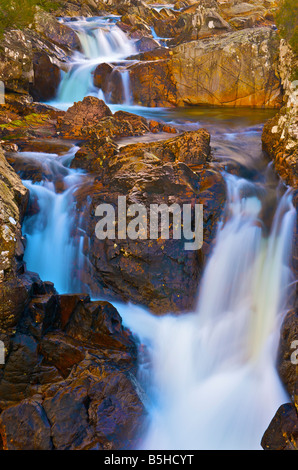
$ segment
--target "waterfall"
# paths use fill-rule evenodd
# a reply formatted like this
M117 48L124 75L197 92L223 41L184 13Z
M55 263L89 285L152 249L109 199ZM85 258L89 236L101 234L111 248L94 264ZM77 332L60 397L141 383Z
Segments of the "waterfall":
M54 104L58 108L67 108L72 105L75 101L80 101L87 95L92 94L97 96L100 91L93 84L93 78L92 74L98 64L106 62L125 62L125 58L135 53L134 41L128 39L126 35L108 18L106 20L100 19L89 22L84 20L66 23L73 28L77 33L81 43L82 53L76 52L73 56L69 65L69 69L67 73L62 73L62 78ZM125 97L129 103L130 90L129 92L129 72L125 70L122 74Z
M207 265L201 285L197 312L179 317L168 316L157 318L133 306L128 309L119 307L124 320L146 345L151 356L151 364L144 381L151 400L149 430L142 445L144 449L161 449L246 450L259 449L262 436L278 407L289 400L278 377L275 367L276 352L281 321L286 307L287 288L291 281L289 259L294 224L296 215L289 190L280 200L269 237L264 237L260 217L262 207L260 189L256 184L235 176L225 175L228 189L228 199L225 217L219 227L215 247Z
M57 157L59 155L28 152L19 152L19 157L38 161L47 171L48 177L38 184L28 180L23 180L23 184L30 190L30 200L32 205L37 207L33 214L29 214L24 220L23 229L27 242L24 259L27 265L28 270L38 273L43 280L53 282L58 293L68 293L80 290L73 275L75 263L80 254L73 237L74 225L74 207L75 201L73 195L74 191L84 180L84 176L81 172L67 168L67 166L79 148L75 147L62 157ZM58 182L62 183L63 191L58 191L56 187ZM51 171L48 173L49 167Z

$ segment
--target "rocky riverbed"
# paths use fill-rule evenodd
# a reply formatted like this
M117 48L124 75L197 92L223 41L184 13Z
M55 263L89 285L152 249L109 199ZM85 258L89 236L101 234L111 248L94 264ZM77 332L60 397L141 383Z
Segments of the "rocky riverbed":
M5 86L5 103L0 106L0 340L5 346L5 362L0 368L0 449L23 449L132 449L142 447L153 417L149 402L153 399L139 370L155 368L149 345L122 315L123 304L133 311L136 304L158 318L168 314L181 318L197 310L199 294L207 283L206 270L216 253L222 227L228 227L238 202L227 174L240 179L242 201L261 201L262 208L255 220L251 206L246 207L250 230L261 226L264 245L276 236L275 251L283 234L273 232L279 225L292 227L286 241L291 254L271 268L287 270L290 286L286 300L277 299L279 348L271 355L287 395L274 417L275 410L257 439L264 449L297 449L297 366L292 362L293 344L297 339L297 219L294 214L297 203L297 88L292 77L297 65L297 57L286 40L279 37L274 18L278 3L269 0L248 2L204 0L183 0L175 3L163 1L159 6L137 0L74 1L59 3L55 11L45 11L37 5L32 23L23 28L6 28L0 43L0 78ZM129 204L141 204L147 208L155 204L202 204L204 208L204 244L198 251L184 251L184 239L131 240L127 239L100 240L95 236L96 207L103 203L116 207L118 198L125 195ZM208 296L223 299L218 309L236 307L230 299L238 294L220 278ZM258 311L257 300L251 311L264 312L275 310L274 304L267 307L266 299ZM241 275L245 285L250 266L243 261ZM282 201L288 190L292 193L291 203ZM289 285L273 284L273 289L280 291ZM75 99L77 91L84 88L82 99ZM237 229L244 228L242 218Z

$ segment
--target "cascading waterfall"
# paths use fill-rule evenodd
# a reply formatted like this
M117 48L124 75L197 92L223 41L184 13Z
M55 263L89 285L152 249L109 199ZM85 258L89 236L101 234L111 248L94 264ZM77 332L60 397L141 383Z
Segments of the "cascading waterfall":
M28 152L19 153L20 158L27 158L41 162L42 166L52 170L48 178L39 183L28 180L23 180L23 184L30 190L30 200L38 204L38 211L32 215L27 216L24 221L23 232L27 240L27 244L24 259L26 261L28 270L38 273L42 279L53 282L59 293L68 293L76 291L79 285L73 274L75 261L80 256L75 242L71 234L74 228L74 213L73 209L74 201L73 192L84 180L84 174L80 171L69 169L67 166L79 148L73 147L68 153L61 157L57 155ZM63 182L63 189L62 193L56 190L57 181Z
M82 53L75 53L69 66L69 71L63 75L54 104L57 107L67 108L75 102L81 100L86 96L90 94L98 96L99 91L93 84L92 77L92 73L100 63L125 62L125 58L135 53L134 44L108 17L105 22L103 19L95 19L92 22L84 20L68 23L78 34L82 48ZM123 80L123 85L125 100L125 104L130 104L129 77L129 72L125 71L120 74ZM100 97L103 97L102 92Z
M119 308L127 325L140 336L150 352L152 363L144 382L151 398L149 431L145 437L142 449L229 449L233 450L260 449L260 439L278 407L289 400L278 378L275 366L276 351L281 320L286 307L287 288L291 280L289 261L291 243L296 213L291 201L291 194L287 191L281 199L276 212L270 235L266 238L262 236L262 226L259 215L262 206L259 191L255 184L231 175L226 175L228 191L227 220L220 225L214 250L208 264L202 281L196 313L176 317L156 318L131 305L129 310Z

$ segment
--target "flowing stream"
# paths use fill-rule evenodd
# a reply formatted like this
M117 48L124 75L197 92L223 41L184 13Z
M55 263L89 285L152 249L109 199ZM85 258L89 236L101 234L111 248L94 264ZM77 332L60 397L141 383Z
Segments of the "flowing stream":
M296 215L290 190L286 191L270 179L271 171L261 154L260 141L262 125L268 115L256 117L258 111L251 111L248 118L244 112L220 110L220 119L215 110L181 111L136 109L135 113L160 117L186 130L205 126L211 131L214 156L226 164L225 180L228 194L224 215L219 225L215 246L209 260L200 286L196 311L180 316L155 317L140 307L115 303L125 323L145 343L150 359L141 358L139 378L147 393L149 417L147 431L142 444L143 449L260 449L260 439L278 407L289 400L276 373L275 362L281 322L287 308L288 287L293 280L289 265L293 232ZM25 257L29 269L38 272L42 279L53 281L59 293L74 292L80 288L71 270L80 255L80 242L74 243L72 210L74 190L88 177L82 172L69 169L69 162L77 150L75 146L64 156L26 153L27 158L36 159L51 168L50 176L39 183L27 180L23 182L30 190L32 204L36 201L39 210L29 214L24 223L24 232L28 240ZM77 53L73 59L68 73L63 77L55 105L64 108L87 95L100 93L92 85L92 72L97 64L106 61L122 61L134 51L134 46L115 24L115 18L97 19L88 21L81 19L72 25L79 34L84 54ZM129 106L129 77L123 73L123 83ZM229 173L234 163L241 168L240 177ZM57 180L63 183L63 189L58 190ZM268 210L273 217L263 217Z

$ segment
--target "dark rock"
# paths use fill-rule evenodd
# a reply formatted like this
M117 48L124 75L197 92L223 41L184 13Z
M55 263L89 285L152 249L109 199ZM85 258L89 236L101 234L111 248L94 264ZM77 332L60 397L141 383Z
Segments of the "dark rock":
M280 341L278 353L278 368L279 374L290 396L295 402L295 392L298 385L298 364L293 363L293 357L295 356L295 352L298 348L298 310L292 310L287 315L282 325ZM298 400L296 404L298 408Z
M51 99L55 97L61 79L59 67L51 62L50 57L46 53L42 52L35 52L33 59L34 83L30 85L29 89L30 93L36 101L46 101Z
M64 136L62 137L75 139L84 137L84 128L94 126L103 118L112 115L111 111L105 103L97 98L92 96L88 96L83 99L83 101L76 103L71 107L67 111L62 117L58 118L58 131Z
M211 167L208 161L210 157L209 134L202 130L195 134L183 135L168 141L132 145L121 148L118 154L105 160L99 178L78 190L76 194L78 214L78 224L85 233L84 252L86 263L81 278L82 283L96 295L104 295L111 299L115 298L145 305L156 313L188 311L192 310L199 280L205 260L205 256L209 253L216 231L217 222L222 210L225 197L225 184L220 173ZM97 220L94 216L96 207L103 202L112 204L116 209L118 202L118 196L127 196L127 204L140 203L149 208L151 204L192 204L204 204L204 244L201 251L186 251L184 247L185 239L173 240L171 236L169 240L142 240L118 239L117 234L114 240L99 240L94 233ZM189 161L197 172L192 171L185 163L180 162L180 158ZM91 202L88 194L93 194ZM199 139L202 145L198 145Z
M270 424L263 437L261 444L264 450L298 450L298 420L297 411L293 404L285 404L280 407Z

